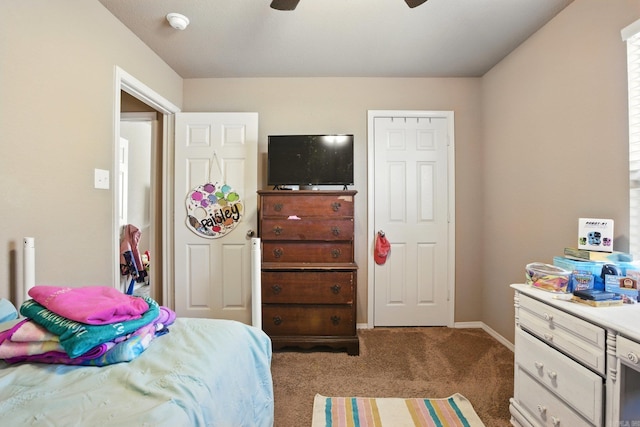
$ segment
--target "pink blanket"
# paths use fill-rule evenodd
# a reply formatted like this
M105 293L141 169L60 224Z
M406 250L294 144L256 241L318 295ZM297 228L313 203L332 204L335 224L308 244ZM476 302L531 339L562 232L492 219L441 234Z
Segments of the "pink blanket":
M61 316L75 321L92 325L102 325L138 319L149 309L147 302L142 298L127 295L112 287L98 286L91 286L75 288L67 287L45 286L39 285L30 289L29 294L34 300L49 310Z
M0 343L5 333L9 334L6 337L15 342L39 342L54 341L59 342L59 337L40 325L27 319L24 319L13 328L7 332L0 333Z
M67 354L61 345L58 336L50 333L46 329L27 318L17 323L10 329L0 332L0 359L25 358L53 354L59 355L61 354L68 358ZM93 359L101 356L116 344L114 343L103 343L77 358L80 360Z
M37 355L50 352L64 352L64 351L59 341L49 341L27 342L14 342L10 340L4 340L0 345L0 359L6 359L19 356L25 356Z

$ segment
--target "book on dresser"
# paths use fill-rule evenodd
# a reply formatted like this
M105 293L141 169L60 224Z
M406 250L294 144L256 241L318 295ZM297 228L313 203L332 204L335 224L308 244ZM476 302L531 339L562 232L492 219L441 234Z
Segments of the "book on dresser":
M604 252L566 247L564 250L564 257L569 259L581 261L611 262L629 262L633 261L633 255L623 252L616 251L610 252Z
M620 306L624 303L621 298L617 299L593 300L578 297L574 295L570 300L577 303L583 304L594 307L605 307Z
M291 347L295 348L312 349L318 347L345 350L351 355L359 355L359 343L356 327L357 266L354 260L354 198L357 191L325 191L303 190L291 191L259 191L259 234L262 246L261 278L262 316L262 329L270 336L274 350Z

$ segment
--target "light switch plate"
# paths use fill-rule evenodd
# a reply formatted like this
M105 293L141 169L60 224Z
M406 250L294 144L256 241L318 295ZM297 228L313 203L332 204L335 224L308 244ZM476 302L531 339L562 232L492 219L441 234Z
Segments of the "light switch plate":
M94 172L94 188L99 189L110 189L109 174L109 170L95 169Z

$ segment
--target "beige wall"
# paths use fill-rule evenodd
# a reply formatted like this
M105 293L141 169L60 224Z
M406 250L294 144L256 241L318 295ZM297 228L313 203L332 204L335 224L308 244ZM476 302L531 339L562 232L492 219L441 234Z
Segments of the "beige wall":
M482 78L484 209L480 219L484 232L482 283L483 288L482 319L504 337L513 341L513 296L508 284L524 281L524 266L531 261L552 262L553 256L562 255L564 247L577 245L577 223L579 217L613 218L615 222L614 249L628 250L629 223L628 214L628 138L626 66L626 47L620 36L620 30L640 17L640 0L576 0L548 24Z
M268 134L325 133L353 133L355 137L355 185L351 188L358 191L356 198L356 261L360 267L358 274L358 322L367 322L367 258L372 250L367 245L367 110L454 110L455 117L456 171L457 268L456 321L478 321L481 317L481 285L479 280L482 227L477 218L483 202L479 159L481 155L480 132L480 79L315 78L279 79L265 78L261 79L186 79L184 86L184 111L242 111L259 113L259 149L261 156L259 176L263 187L266 182L265 154Z
M0 2L0 11L4 19L0 29L0 194L0 206L0 297L11 297L11 285L22 283L22 238L29 235L36 239L36 283L62 285L113 284L112 191L93 189L94 168L112 170L114 132L114 72L116 64L179 107L182 103L182 79L162 61L96 0L12 0Z

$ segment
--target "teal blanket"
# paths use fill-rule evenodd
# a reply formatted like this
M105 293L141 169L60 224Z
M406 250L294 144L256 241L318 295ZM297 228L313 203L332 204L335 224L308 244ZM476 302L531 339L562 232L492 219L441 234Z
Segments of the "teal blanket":
M52 333L59 336L60 343L71 359L80 356L98 345L131 333L152 322L160 315L158 303L148 297L143 297L150 307L139 319L104 325L91 325L77 322L58 315L31 299L24 302L20 309L20 313L44 327Z

